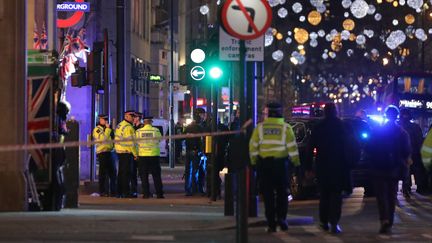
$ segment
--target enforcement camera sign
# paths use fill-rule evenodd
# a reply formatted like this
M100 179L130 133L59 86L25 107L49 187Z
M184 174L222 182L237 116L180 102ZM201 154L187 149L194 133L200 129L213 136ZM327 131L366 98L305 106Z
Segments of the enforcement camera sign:
M240 40L228 34L220 27L219 36L219 59L226 61L240 61ZM261 36L256 39L250 40L245 41L246 51L246 61L264 61L264 36Z

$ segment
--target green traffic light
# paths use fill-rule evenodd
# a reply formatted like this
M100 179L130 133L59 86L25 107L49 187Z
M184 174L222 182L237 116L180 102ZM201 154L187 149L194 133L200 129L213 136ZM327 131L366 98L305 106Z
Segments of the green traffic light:
M211 78L213 79L217 79L221 77L223 73L222 69L218 67L212 67L209 72Z

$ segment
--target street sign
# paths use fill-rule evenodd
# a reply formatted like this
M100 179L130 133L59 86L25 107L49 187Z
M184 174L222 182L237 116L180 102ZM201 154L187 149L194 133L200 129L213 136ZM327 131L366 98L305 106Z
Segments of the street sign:
M220 27L219 34L219 59L226 61L240 61L240 40L228 34ZM256 39L250 40L245 41L246 51L246 61L264 61L264 36L261 36Z
M190 72L191 78L197 81L198 81L202 80L205 76L205 69L203 67L199 66L194 66L191 70Z
M266 0L228 0L224 5L222 9L222 21L223 25L229 34L242 40L250 40L255 39L264 34L270 26L272 17L272 12L271 8Z

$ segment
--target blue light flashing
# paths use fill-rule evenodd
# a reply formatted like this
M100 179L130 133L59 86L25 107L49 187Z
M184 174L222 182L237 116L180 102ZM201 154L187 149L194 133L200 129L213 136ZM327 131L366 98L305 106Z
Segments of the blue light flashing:
M364 132L361 134L361 136L363 139L367 139L369 137L368 133Z

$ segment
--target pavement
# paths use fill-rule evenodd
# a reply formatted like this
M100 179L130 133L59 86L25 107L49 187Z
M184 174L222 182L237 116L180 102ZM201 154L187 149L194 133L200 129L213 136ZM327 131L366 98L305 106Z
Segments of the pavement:
M75 209L64 209L59 212L18 212L0 213L0 242L142 242L236 242L236 220L234 216L224 216L223 200L211 201L206 197L198 196L187 197L183 195L182 168L171 169L164 166L163 177L166 194L164 199L150 198L123 199L92 196L92 183L82 190L79 199L79 207ZM290 226L287 232L266 233L262 202L259 202L258 217L248 219L248 242L255 242L432 242L432 196L423 196L414 192L411 199L406 199L399 195L393 235L381 235L377 233L379 226L375 198L363 198L363 188L356 188L351 196L344 200L342 219L340 223L343 230L343 234L335 235L322 231L317 227L318 200L294 201L290 203L288 221Z

